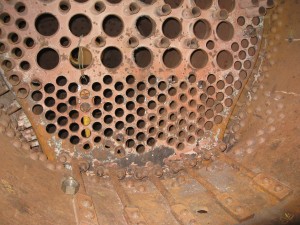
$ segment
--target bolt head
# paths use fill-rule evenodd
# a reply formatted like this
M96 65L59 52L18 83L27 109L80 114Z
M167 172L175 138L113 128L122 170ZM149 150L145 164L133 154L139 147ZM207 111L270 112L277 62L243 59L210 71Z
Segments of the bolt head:
M62 182L61 188L64 193L70 195L74 195L78 192L80 184L76 181L73 177L69 176L70 177L66 177Z

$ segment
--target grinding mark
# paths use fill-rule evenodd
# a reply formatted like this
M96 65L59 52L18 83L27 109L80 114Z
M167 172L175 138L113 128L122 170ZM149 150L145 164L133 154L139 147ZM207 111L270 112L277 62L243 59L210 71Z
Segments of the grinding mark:
M254 73L254 79L252 83L253 86L257 81L258 83L258 80L261 76L262 69L261 68L264 62L265 56L263 55L259 58L261 58L260 63L258 67L258 71L255 75ZM252 101L252 96L250 91L247 92L247 97L250 102ZM268 48L267 47L267 39L264 44L265 44L264 49Z
M75 206L76 202L75 204L75 198L73 198L72 201L73 209L75 217L76 223L78 225L79 225L78 215L76 209L76 204Z
M13 187L7 180L3 179L1 179L1 182L2 186L5 190L6 191L11 194L15 194L15 191Z
M216 135L214 136L215 142L218 142L220 133L221 131L220 127L217 131Z
M296 97L300 97L300 94L293 92L279 91L275 91L276 93L280 93L290 95L292 95Z
M60 140L56 140L54 136L49 140L48 141L48 145L53 148L56 155L57 156L59 156L62 150L62 140L58 139Z

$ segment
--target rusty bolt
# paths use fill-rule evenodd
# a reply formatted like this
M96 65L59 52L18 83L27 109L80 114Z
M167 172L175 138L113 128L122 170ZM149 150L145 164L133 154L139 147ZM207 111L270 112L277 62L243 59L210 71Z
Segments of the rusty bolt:
M104 167L100 166L95 169L95 174L98 176L102 177L104 174Z
M139 168L139 169L136 170L134 174L135 178L140 180L144 178L143 170Z
M186 166L191 167L195 167L197 164L197 159L195 158L191 158L193 159L185 159L184 163L185 165Z
M78 163L81 172L86 172L89 168L89 163L86 161L81 161L80 163L79 161L79 165Z
M197 158L192 158L194 159L189 160L189 166L194 167L196 167L198 163L198 162Z
M161 167L159 166L158 166L154 169L153 173L155 176L160 177L163 175L163 171Z
M62 163L66 163L68 160L68 154L66 153L62 153L60 156L59 154L58 161Z
M177 162L173 162L170 164L170 168L173 173L177 173L182 170L183 170L183 167Z
M220 151L224 152L227 148L227 147L226 143L223 142L218 145L220 146L218 146Z
M116 173L116 174L119 180L120 179L121 180L125 178L126 174L126 171L123 169L119 169Z
M68 177L66 177L62 182L61 188L64 193L66 194L73 195L77 193L79 189L80 184L72 177L70 176Z
M129 189L130 188L134 187L134 182L132 180L128 180L126 183L126 185Z

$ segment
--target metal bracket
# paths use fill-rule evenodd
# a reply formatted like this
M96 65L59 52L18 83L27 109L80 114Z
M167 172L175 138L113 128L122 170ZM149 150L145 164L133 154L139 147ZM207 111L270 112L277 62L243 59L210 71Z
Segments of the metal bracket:
M253 178L253 181L264 190L274 196L280 200L282 200L293 192L290 188L283 184L279 181L265 174L261 173L260 173Z
M171 208L172 213L177 220L181 222L180 223L184 225L188 225L196 223L196 221L192 213L188 210L186 206L182 204L174 204L176 205L172 205ZM201 224L197 223L198 224L200 225Z
M138 224L145 225L147 224L145 220L140 212L138 208L134 207L125 207L124 210L124 216L128 224L129 225L134 225Z
M77 221L79 225L97 225L99 224L97 218L96 212L94 207L92 199L90 196L79 193L77 193L74 198L75 204L75 210Z
M246 207L241 205L241 203L236 200L228 194L226 193L219 193L221 194L217 194L216 197L220 205L230 214L239 221L243 221L253 217L255 215Z

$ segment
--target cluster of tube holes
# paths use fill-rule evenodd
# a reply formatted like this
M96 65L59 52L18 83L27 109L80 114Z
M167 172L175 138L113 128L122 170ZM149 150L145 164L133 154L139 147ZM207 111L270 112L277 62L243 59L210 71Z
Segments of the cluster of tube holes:
M155 75L150 75L145 81L137 81L133 75L127 75L124 80L116 80L110 75L104 75L100 81L93 82L88 75L82 75L77 83L68 81L66 77L62 75L58 76L55 82L45 84L43 88L34 90L31 94L31 98L36 103L32 108L32 112L36 115L42 116L49 122L45 130L50 134L57 134L60 139L68 139L71 144L76 145L80 144L84 150L90 150L95 145L101 145L105 148L114 151L119 158L126 155L125 149L131 149L139 153L147 151L156 146L158 140L181 151L188 145L194 145L198 139L202 137L207 130L211 130L214 124L222 124L224 108L233 105L232 97L234 89L239 90L243 84L241 80L234 81L234 77L229 73L224 80L217 80L216 76L212 74L208 75L206 80L198 80L194 74L190 74L184 79L180 79L173 74L165 80L158 79ZM80 91L78 83L82 84ZM12 76L12 80L17 79Z
M222 69L229 69L234 63L234 68L245 68L239 72L239 80L234 81L232 75L227 75L226 79L217 81L215 76L211 74L207 77L207 81L196 81L195 76L190 75L186 81L180 81L174 76L170 76L168 80L157 82L156 76L150 76L147 82L139 82L135 85L135 77L130 75L126 77L126 81L118 81L114 83L112 77L108 75L100 82L91 83L88 76L81 77L80 83L87 86L88 93L99 94L92 97L92 103L82 102L86 93L80 93L80 101L77 92L79 86L75 83L68 83L65 77L61 76L56 80L56 85L46 84L43 90L35 90L30 97L37 102L43 100L46 106L46 110L42 103L34 105L32 109L33 113L37 115L43 114L47 120L57 122L50 123L46 129L48 133L58 132L58 136L62 139L69 139L72 144L78 144L81 138L93 137L93 143L104 143L105 147L110 147L109 143L102 140L100 135L88 135L89 133L98 132L103 128L104 137L108 139L112 137L119 143L125 143L125 148L133 148L140 153L155 145L156 140L165 140L170 145L174 145L179 151L185 148L185 142L190 144L195 143L196 138L202 136L205 130L210 130L214 124L222 123L222 112L224 107L230 107L232 103L233 86L237 91L241 88L242 82L247 76L246 70L251 67L251 62L246 59L247 54L251 56L255 54L255 46L250 46L248 39L244 39L239 43L232 43L232 51L238 51L239 61L235 62L231 53L224 49L217 54L217 64ZM37 31L44 36L53 36L59 28L59 23L55 16L49 13L45 13L36 18L35 25ZM69 27L72 34L78 37L88 35L93 27L89 18L82 14L76 14L69 22ZM37 62L40 67L47 70L55 68L59 62L58 54L54 49L44 48L37 54ZM101 61L107 68L115 68L122 63L122 52L117 48L113 46L103 49L101 56ZM110 37L118 37L123 31L123 21L116 15L109 15L104 20L102 26L103 31ZM179 37L182 29L180 21L173 17L165 19L161 30L166 38L173 39ZM150 65L152 61L152 51L145 47L139 47L134 50L134 60L139 67L144 68ZM141 36L148 37L152 35L156 25L150 17L142 16L137 19L136 27ZM162 59L167 68L174 68L178 66L182 59L180 51L174 47L164 51ZM193 32L198 39L207 39L212 31L210 25L206 20L202 19L195 22L193 26ZM230 41L234 33L233 27L228 21L221 21L216 28L217 36L224 41ZM190 56L190 63L195 68L203 68L208 60L207 53L201 49L196 49ZM88 49L81 49L75 48L70 55L70 61L75 68L88 67L92 62L84 63L80 61L79 49L92 58ZM115 105L108 102L102 103L102 99L115 97L116 105L124 103L123 95L133 100L126 103L126 109L121 107L115 109L113 116L111 114ZM231 12L235 6L233 0L219 1L219 7ZM194 0L196 5L203 10L210 8L213 0ZM88 119L101 121L93 123L90 128L79 131L79 127ZM80 111L87 112L93 110L88 118L78 118L81 113L71 107L80 104ZM21 42L18 34L11 32L8 36L11 43L15 44ZM34 47L35 42L31 37L26 37L23 42L26 49ZM179 0L165 0L165 4L170 4L171 8L178 8L183 2ZM22 58L22 49L17 47L11 50L12 54L15 58ZM14 22L20 30L26 29L26 21L21 19ZM67 1L61 1L60 5L61 11L67 11L71 8ZM64 47L70 46L70 38L62 37L59 43ZM2 23L10 23L10 16L4 13L0 15ZM214 42L210 40L205 44L208 49L214 49ZM246 23L243 17L238 17L238 23L241 27ZM31 66L24 61L19 66L25 70ZM116 154L124 154L124 149L116 146ZM126 135L115 134L114 130L126 130ZM203 125L203 129L193 126L191 120ZM13 74L10 82L19 82L17 75ZM100 45L104 42L100 36L94 40ZM250 39L252 45L257 44L257 36ZM100 4L94 6L100 11L106 7ZM136 121L136 115L142 117L133 125L128 127L127 125ZM152 0L140 0L146 4L153 4ZM256 27L259 23L259 19L254 18L253 23ZM82 147L86 150L90 149L88 142ZM145 129L148 123L158 124ZM4 44L0 43L0 50L4 52ZM111 5L122 2L110 0ZM59 100L69 99L67 105ZM112 86L101 92L103 86ZM170 96L176 96L176 100L169 100ZM5 62L5 67L10 68L9 62ZM195 111L190 111L190 107L196 107ZM20 13L27 9L24 4L25 9L20 8ZM68 84L68 90L61 88ZM132 87L125 90L123 85ZM123 118L114 123L115 118ZM95 106L104 108L94 110ZM243 66L238 64L244 59ZM116 97L114 92L121 92ZM136 104L142 105L137 109ZM137 111L129 114L130 110ZM157 111L160 116L155 116ZM167 102L167 106L162 106ZM173 136L169 137L170 132ZM181 131L178 127L182 127Z

